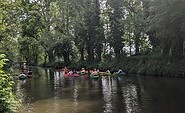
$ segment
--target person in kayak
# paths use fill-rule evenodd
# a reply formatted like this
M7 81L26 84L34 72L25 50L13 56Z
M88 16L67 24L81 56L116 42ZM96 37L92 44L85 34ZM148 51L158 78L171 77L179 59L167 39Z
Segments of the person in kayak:
M116 73L120 73L119 74L124 72L119 68L118 72Z

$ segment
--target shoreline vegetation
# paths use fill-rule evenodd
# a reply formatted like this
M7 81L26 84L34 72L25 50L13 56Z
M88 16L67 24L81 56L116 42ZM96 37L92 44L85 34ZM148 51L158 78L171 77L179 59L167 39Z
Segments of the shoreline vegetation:
M174 62L170 57L156 56L148 57L150 56L139 56L141 57L135 56L131 56L133 57L126 57L124 58L118 62L114 60L112 61L97 62L89 63L83 62L85 63L75 62L77 63L72 63L68 66L71 68L80 69L83 67L84 67L87 69L91 69L95 68L101 70L101 71L105 71L108 69L112 72L116 72L120 68L125 72L126 72L129 74L135 74L147 76L167 77L176 77L185 78L185 59L182 59L184 60ZM54 62L56 63L41 65L44 67L54 67L58 69L59 69L65 66L63 64L59 62Z
M8 71L7 73L5 68L4 70L4 66L5 66L7 61L9 60L7 59L6 58L4 54L0 54L0 113L13 113L17 111L19 106L20 106L21 100L20 100L18 95L14 94L13 89L13 85L15 84L13 80L13 76L9 74L8 75Z

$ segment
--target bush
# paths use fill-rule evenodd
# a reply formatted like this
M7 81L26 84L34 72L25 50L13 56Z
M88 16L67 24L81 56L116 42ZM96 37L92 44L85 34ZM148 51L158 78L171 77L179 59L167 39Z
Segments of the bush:
M18 100L14 94L13 95L12 89L12 85L14 84L13 80L13 77L11 75L4 72L3 69L2 69L5 63L6 60L7 62L7 59L5 59L5 55L2 55L1 53L0 58L0 113L12 113L16 111L18 106L20 105Z

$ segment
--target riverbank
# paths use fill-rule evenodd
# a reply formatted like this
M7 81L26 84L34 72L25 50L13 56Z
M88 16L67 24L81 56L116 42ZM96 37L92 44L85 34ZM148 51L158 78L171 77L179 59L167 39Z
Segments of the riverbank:
M132 57L134 58L129 58L124 60L118 64L118 66L122 68L127 72L131 74L137 74L149 76L153 76L170 77L185 77L185 68L184 64L185 62L184 60L180 62L173 62L169 59L171 58L157 57L152 57L154 58L148 57L142 57L138 58L136 57ZM114 66L111 67L116 68L114 67L118 68L115 64Z
M155 56L149 56L151 57L145 56L134 56L130 57L126 57L119 61L120 62L116 61L112 60L113 61L106 61L98 63L97 62L89 63L83 63L75 62L77 63L73 63L68 67L74 68L81 69L81 67L86 67L84 68L90 69L97 68L104 71L108 69L112 71L110 72L114 72L116 71L120 68L129 74L137 74L149 76L153 76L170 77L185 77L185 64L184 66L185 61L185 60L184 60L180 62L172 62L170 58L169 57ZM63 66L62 63L57 62L49 65L48 66L59 68Z

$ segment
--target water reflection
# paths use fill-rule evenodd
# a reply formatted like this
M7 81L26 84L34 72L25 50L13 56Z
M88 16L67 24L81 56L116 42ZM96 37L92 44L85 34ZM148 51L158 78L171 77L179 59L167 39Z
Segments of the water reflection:
M22 88L23 85L26 84L27 80L18 80L17 82L16 80L16 85L17 87L15 89L16 92L19 97L23 97L22 98L24 105L23 110L22 108L21 112L26 111L28 112L26 113L33 113L34 110L32 106L34 105L31 103L32 97L28 97L24 94L26 94L25 89Z
M77 113L78 109L78 88L76 84L75 83L73 94L73 99L74 103L73 101L74 109L74 113Z
M46 73L48 74L46 74L48 79L50 79L50 70L48 69L46 69Z
M54 72L54 90L56 94L57 95L60 83L60 76L59 72L55 71L57 72Z
M56 113L59 111L60 107L60 105L58 101L59 97L59 93L60 81L60 73L56 71L54 73L54 98L53 105L54 107L53 112Z
M111 95L111 80L109 76L108 81L106 77L102 77L102 88L103 98L105 102L104 109L103 113L111 113L112 111Z
M185 84L185 80L172 80L157 78L153 78L141 77L137 78L137 76L129 77L131 76L123 77L113 77L115 78L107 77L103 77L97 80L86 79L79 77L73 77L65 78L62 73L56 70L52 69L48 69L38 68L35 72L33 68L34 75L33 79L28 79L24 81L16 80L16 86L14 90L21 95L24 101L23 106L20 113L183 113L185 110L184 105L185 101L184 97L185 93L184 88Z
M132 84L127 84L126 86L122 87L123 94L124 100L124 102L126 106L126 112L129 113L139 113L139 109L138 94L136 85Z

